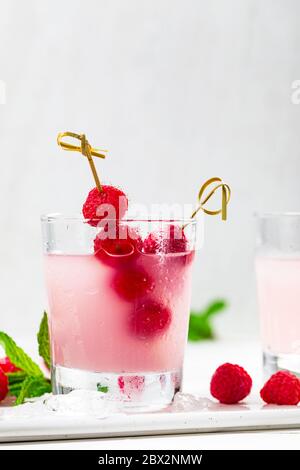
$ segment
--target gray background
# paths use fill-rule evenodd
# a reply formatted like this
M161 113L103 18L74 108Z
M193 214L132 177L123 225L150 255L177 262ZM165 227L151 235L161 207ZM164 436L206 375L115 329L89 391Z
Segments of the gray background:
M6 104L0 105L0 139L1 146L0 195L1 215L0 328L15 334L33 334L46 303L43 285L39 214L50 211L77 211L92 183L86 163L79 155L62 153L56 146L56 133L62 130L85 131L93 144L110 149L109 157L98 165L107 182L118 184L127 190L132 201L143 203L192 203L203 180L219 174L232 186L233 194L228 223L224 224L215 218L206 219L205 243L195 265L193 307L200 307L214 297L226 297L231 309L217 320L219 336L254 335L257 331L253 261L254 231L253 210L299 210L300 133L299 129L300 107L291 102L292 82L300 78L300 2L296 0L119 0L71 0L1 1L0 6L0 79L5 81L7 90Z

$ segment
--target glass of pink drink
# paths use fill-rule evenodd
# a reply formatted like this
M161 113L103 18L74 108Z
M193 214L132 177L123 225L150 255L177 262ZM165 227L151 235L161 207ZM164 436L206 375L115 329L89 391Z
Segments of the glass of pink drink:
M49 313L52 359L52 379L54 393L66 393L75 389L97 390L104 392L108 400L119 401L127 408L137 410L159 409L169 404L181 386L184 351L186 343L190 308L192 262L194 257L195 221L144 221L123 220L118 222L118 229L124 233L118 240L103 240L98 227L91 226L83 217L68 218L60 215L50 215L42 217L46 281L49 303ZM183 232L181 227L188 223Z
M294 213L285 213L283 214L266 214L258 217L258 249L256 259L257 284L264 358L264 370L266 378L278 370L286 369L300 376L300 214Z

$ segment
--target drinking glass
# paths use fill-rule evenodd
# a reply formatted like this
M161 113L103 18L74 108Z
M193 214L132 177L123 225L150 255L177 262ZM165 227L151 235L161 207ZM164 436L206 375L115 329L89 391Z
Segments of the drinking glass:
M279 370L288 370L295 374L300 374L300 213L271 213L257 215L257 246L256 265L257 283L263 353L264 372L266 377Z
M118 223L118 231L122 226L130 237L130 248L121 244L116 252L110 250L109 240L103 249L98 250L99 227L91 225L88 220L81 217L68 217L58 214L42 216L42 223L46 286L48 294L53 393L64 394L76 389L95 390L105 393L105 399L120 402L125 409L144 410L159 409L169 404L177 391L181 388L184 351L186 343L190 308L191 284L191 270L194 256L196 225L194 220L161 221L145 220L123 220ZM180 251L180 239L176 249L166 250L165 239L155 239L154 233L169 233L174 236L174 227L179 227L179 232L184 225L185 250ZM143 250L146 242L148 251Z

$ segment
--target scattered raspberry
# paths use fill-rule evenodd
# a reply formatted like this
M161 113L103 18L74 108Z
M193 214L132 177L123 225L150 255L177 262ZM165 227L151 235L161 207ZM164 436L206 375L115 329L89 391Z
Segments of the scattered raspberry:
M6 396L8 392L8 381L7 377L4 372L0 369L0 401L2 401Z
M152 279L148 273L141 268L133 267L129 267L124 270L120 270L116 271L112 281L112 286L119 296L125 300L130 301L142 296L150 293L154 288L154 283Z
M163 333L167 330L170 325L172 315L170 309L159 303L154 301L146 301L135 309L134 313L131 318L131 330L135 335L141 339L147 339Z
M261 398L268 404L286 405L297 405L300 400L300 380L294 375L287 371L279 371L271 376L269 380L265 384L261 390L260 393Z
M5 358L0 358L0 369L5 373L10 373L19 371L20 369L15 366L10 360L8 357L3 357Z
M143 248L144 252L148 254L155 254L160 252L165 253L177 253L186 252L188 249L188 243L184 231L181 227L175 225L171 225L161 231L150 233L144 241Z
M232 404L237 403L245 398L250 393L252 385L252 380L248 373L240 366L228 363L225 363L217 368L211 379L210 388L211 395L222 403L227 404Z
M83 207L82 211L85 218L89 220L89 224L93 226L97 226L99 222L103 217L107 217L111 219L116 219L118 220L122 218L127 210L128 206L128 200L124 192L119 189L112 186L106 185L102 186L103 191L100 193L97 187L93 188L89 193ZM108 207L104 207L101 205L111 205L115 209L112 214L108 209Z
M145 380L144 376L119 376L118 379L118 385L121 392L125 394L130 398L132 394L135 394L139 392L142 392L144 388Z

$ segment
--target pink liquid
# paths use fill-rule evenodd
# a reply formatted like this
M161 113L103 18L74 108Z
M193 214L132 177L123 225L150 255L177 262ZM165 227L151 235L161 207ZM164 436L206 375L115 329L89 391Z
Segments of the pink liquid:
M133 333L129 326L129 320L137 304L138 300L128 301L123 299L113 290L112 279L117 268L105 265L93 255L51 255L45 255L46 277L50 311L50 323L53 363L61 366L99 372L147 372L179 370L182 366L184 350L186 342L190 304L191 284L191 263L185 263L186 255L182 254L156 255L140 255L135 264L150 273L155 282L153 291L145 296L145 302L150 298L166 305L171 313L171 321L165 331L151 337L142 339Z
M261 322L261 330L264 350L276 354L283 353L300 354L300 259L262 257L257 258L256 262L258 294Z

